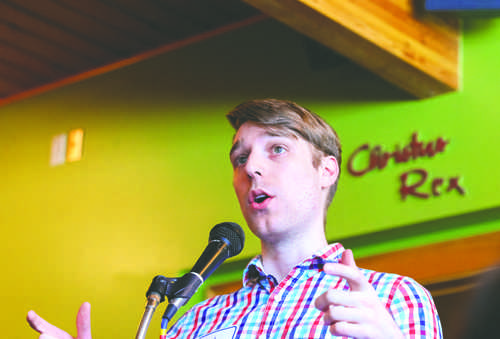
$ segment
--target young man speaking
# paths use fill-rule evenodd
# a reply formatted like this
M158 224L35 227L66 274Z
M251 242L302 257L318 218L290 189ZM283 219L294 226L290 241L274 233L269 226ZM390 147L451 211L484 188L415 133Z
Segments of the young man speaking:
M358 268L355 263L352 252L343 248L339 243L328 245L325 234L326 213L335 193L340 171L341 149L337 134L322 118L293 102L272 99L248 101L238 106L226 116L236 131L230 153L230 159L234 170L233 185L243 214L250 229L261 241L261 254L250 261L244 272L242 288L232 294L214 297L193 307L168 331L166 338L328 338L333 336L359 338L442 338L440 320L429 292L410 278ZM69 335L46 322L31 311L27 319L35 330L60 339L70 339ZM79 339L90 339L90 305L83 304L79 313Z

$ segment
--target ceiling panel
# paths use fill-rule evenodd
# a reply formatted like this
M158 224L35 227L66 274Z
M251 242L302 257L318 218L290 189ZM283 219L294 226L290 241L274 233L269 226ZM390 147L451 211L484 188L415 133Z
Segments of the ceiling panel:
M31 90L107 65L180 41L261 15L258 10L238 0L88 0L84 1L66 0L1 0L0 5L0 104Z

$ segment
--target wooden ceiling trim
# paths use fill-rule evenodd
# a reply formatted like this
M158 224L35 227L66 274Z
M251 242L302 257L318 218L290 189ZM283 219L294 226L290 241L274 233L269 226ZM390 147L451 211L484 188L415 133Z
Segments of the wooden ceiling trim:
M424 98L459 89L458 53L459 47L459 29L457 21L446 21L428 16L421 19L416 17L417 9L414 1L402 0L372 0L368 1L324 0L243 0L269 15L347 57L419 98Z
M362 7L363 13L360 6L354 8L346 6L342 22L352 31L399 58L416 68L426 72L430 66L437 71L433 74L438 81L451 84L454 88L458 87L456 72L457 62L450 63L449 60L458 60L458 36L450 36L450 30L448 25L441 26L428 19L427 22L416 20L414 11L405 11L400 7L386 0L364 2ZM364 24L360 26L360 16Z
M455 28L451 31L450 26L437 17L427 16L423 16L415 19L418 14L413 11L410 6L401 6L408 1L400 1L397 3L394 1L385 0L383 1L367 1L364 5L365 12L360 15L366 18L371 12L372 21L369 25L377 30L374 33L375 37L371 41L378 44L377 37L381 32L385 33L390 39L386 43L390 44L399 43L399 49L403 51L408 50L409 45L415 41L427 46L430 54L439 59L457 58L458 53ZM350 18L350 22L356 20L355 16ZM416 45L411 47L418 48Z
M80 81L102 74L142 61L167 52L178 49L233 30L250 25L268 18L266 15L260 14L241 21L222 26L210 31L204 32L188 38L164 45L158 48L144 52L140 54L97 68L72 76L37 87L14 94L0 99L0 106L8 104L34 96L54 89ZM2 55L2 46L0 43L0 55ZM12 93L11 90L6 93Z

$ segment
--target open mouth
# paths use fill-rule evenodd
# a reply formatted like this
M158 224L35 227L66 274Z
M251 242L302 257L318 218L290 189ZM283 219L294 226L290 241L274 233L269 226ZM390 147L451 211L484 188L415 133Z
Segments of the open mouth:
M261 189L255 189L257 190L252 190L250 193L249 202L253 207L258 209L265 208L270 200L274 197L265 191Z
M263 202L267 199L271 197L270 196L266 194L262 193L264 194L259 194L254 197L254 202L259 203L259 204Z

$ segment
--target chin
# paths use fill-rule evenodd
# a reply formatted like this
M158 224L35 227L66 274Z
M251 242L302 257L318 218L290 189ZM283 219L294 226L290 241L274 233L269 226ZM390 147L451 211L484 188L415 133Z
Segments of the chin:
M268 220L264 220L260 218L256 217L252 217L254 218L246 218L247 224L249 228L252 232L254 234L259 238L261 239L267 235L274 232L271 230L273 229L272 225L270 225Z
M261 223L259 224L254 224L251 226L249 226L253 234L254 234L262 241L269 243L275 243L282 240L287 238L286 236L289 232L286 230L282 229L275 225L268 223Z

